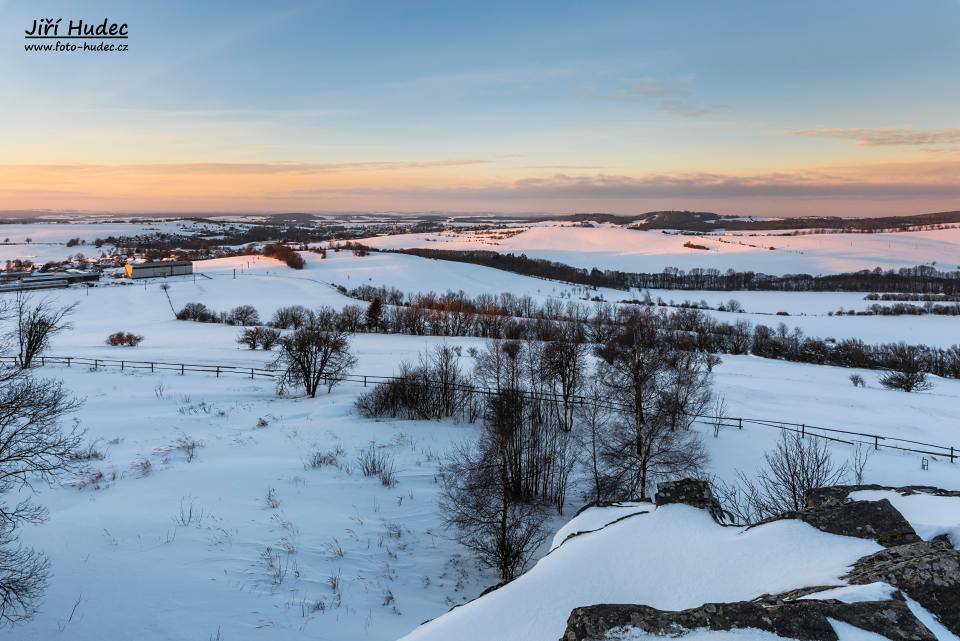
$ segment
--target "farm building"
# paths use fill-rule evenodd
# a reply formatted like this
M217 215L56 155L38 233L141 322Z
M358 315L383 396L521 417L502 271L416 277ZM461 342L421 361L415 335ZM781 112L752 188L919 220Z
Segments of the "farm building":
M192 261L157 261L155 262L131 263L126 264L125 269L125 273L128 278L135 279L184 275L188 275L193 273Z
M0 274L0 292L15 291L21 291L37 289L62 288L67 287L73 284L98 281L100 277L100 272L58 272L44 273L16 272Z

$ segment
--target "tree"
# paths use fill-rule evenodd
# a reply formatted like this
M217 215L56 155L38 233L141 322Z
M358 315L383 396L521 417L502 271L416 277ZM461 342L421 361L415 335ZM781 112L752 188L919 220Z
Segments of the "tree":
M662 317L643 308L630 313L609 340L596 350L600 360L597 375L608 403L617 410L605 439L601 456L608 490L618 499L645 497L656 478L669 478L697 473L708 458L698 435L688 429L710 400L709 375L704 353L678 350L667 345L660 335Z
M298 329L279 340L280 351L273 365L281 370L278 386L281 392L292 387L302 387L308 396L313 398L322 384L326 385L329 392L356 363L356 357L350 353L349 334L334 327L311 326Z
M593 380L586 391L587 401L581 405L577 407L577 416L583 429L579 433L582 439L581 448L586 454L586 462L592 487L588 495L594 503L604 501L610 494L606 472L603 466L602 454L613 413L605 403L605 393L602 387Z
M63 307L56 306L50 298L43 298L35 303L31 296L22 292L18 292L13 302L12 311L14 319L14 328L12 332L12 339L18 351L16 358L17 365L24 369L31 367L35 358L47 350L53 337L60 332L72 326L67 319L76 309L76 303Z
M375 297L371 301L368 306L366 311L365 320L366 325L369 330L374 331L380 328L382 323L383 307L382 301L379 297Z
M930 390L934 385L928 380L923 367L920 350L915 346L900 343L889 346L889 360L892 364L892 368L883 373L879 378L880 385L888 389L895 389L907 392Z
M256 325L260 323L259 313L252 305L241 305L232 309L227 315L226 320L228 324L234 325L245 326Z
M281 329L298 329L306 325L310 324L313 318L313 312L300 305L294 305L278 308L275 312L271 324L275 327Z
M455 529L458 542L471 550L483 565L496 569L503 582L511 581L521 572L546 536L544 525L545 513L542 507L534 503L511 500L507 477L507 453L489 432L476 446L461 446L455 449L441 470L441 506L447 526Z
M34 614L49 577L49 561L40 553L19 543L18 529L25 524L35 524L46 520L47 511L26 498L10 504L1 499L12 491L32 489L36 482L53 482L73 469L83 433L77 427L61 429L60 418L79 407L80 402L69 396L59 382L34 379L21 369L4 368L0 370L0 624L12 624L29 619Z

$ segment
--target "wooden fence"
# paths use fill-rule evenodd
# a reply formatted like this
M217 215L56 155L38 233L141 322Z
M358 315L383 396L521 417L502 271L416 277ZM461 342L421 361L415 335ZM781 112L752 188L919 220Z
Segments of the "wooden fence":
M694 422L716 428L733 428L741 430L746 426L766 427L846 444L866 444L877 450L883 448L949 459L952 464L960 457L960 448L865 432L764 418L717 416L700 414L693 417ZM238 376L253 379L277 379L280 375L279 370L263 367L249 367L225 364L196 364L64 356L37 356L34 363L43 366L85 367L91 370L109 369L125 371L171 372L182 375L189 373L212 374L217 377ZM400 379L399 377L367 374L350 374L335 378L335 382L361 384L365 387ZM560 394L542 393L535 398L564 403L580 405L595 404L592 399L582 396L571 396L564 399ZM463 392L487 395L498 394L496 389L454 384L449 386ZM605 401L599 406L616 412L626 409ZM0 357L0 364L17 365L16 357ZM427 384L440 382L420 381ZM331 379L325 378L324 385Z

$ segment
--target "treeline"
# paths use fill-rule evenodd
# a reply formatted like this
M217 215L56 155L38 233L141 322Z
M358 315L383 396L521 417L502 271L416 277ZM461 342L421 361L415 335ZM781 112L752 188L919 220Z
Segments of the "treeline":
M882 305L876 304L870 305L867 309L858 311L852 310L838 310L834 315L865 316L870 316L931 315L960 316L960 303L948 304L941 304L927 303L923 305L915 305L907 303L896 303L889 305Z
M783 322L774 328L742 319L732 323L720 321L698 309L668 309L645 305L638 306L597 303L591 307L574 301L561 302L552 299L541 305L528 297L484 296L472 299L459 292L420 294L406 301L394 290L391 298L373 297L367 306L348 305L339 311L326 307L314 311L301 306L279 308L266 325L279 329L294 329L315 324L322 318L324 323L351 334L360 332L542 341L564 340L579 343L603 343L639 311L650 316L647 324L655 327L660 341L672 349L717 354L751 354L762 357L815 364L882 370L899 370L898 350L905 347L902 343L870 345L858 339L833 340L807 336L798 328L791 329ZM960 347L960 343L946 349L922 345L908 346L922 372L943 377L960 378ZM226 313L216 313L200 303L190 303L177 313L177 319L229 323L236 325L260 325L259 315L252 306L242 305Z
M881 294L877 293L871 293L865 296L865 300L876 301L899 301L904 302L908 301L919 302L960 302L960 294L954 294L950 295L944 294L916 294L898 293L900 294L885 293Z
M503 270L523 275L564 281L594 287L604 287L627 290L629 286L613 277L610 272L604 272L595 268L588 270L548 260L529 258L525 255L503 254L497 252L481 250L442 250L416 248L401 250L388 250L422 257L474 264Z
M695 268L687 271L669 267L658 273L625 272L616 270L583 269L557 262L517 255L478 250L439 250L418 248L394 251L422 257L481 265L524 275L563 281L594 287L603 287L625 290L630 288L734 291L738 290L803 291L856 291L960 295L960 271L940 271L930 266L918 266L893 270L876 269L828 275L793 274L779 276L748 271L721 270L710 268Z

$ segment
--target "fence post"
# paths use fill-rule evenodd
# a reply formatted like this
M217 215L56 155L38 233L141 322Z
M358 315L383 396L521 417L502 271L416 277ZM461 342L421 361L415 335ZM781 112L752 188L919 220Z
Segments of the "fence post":
M152 362L150 363L151 373L155 372L154 371L154 363Z
M98 368L98 360L96 359L94 359L94 369L97 370Z
M67 357L67 367L70 367L71 363L72 357Z
M254 377L254 368L251 368L251 378L253 381Z
M874 437L875 443L875 451L879 449L879 437L875 435Z
M365 374L363 377L363 386L366 387L367 387L367 377Z
M738 421L738 429L742 430L742 417L737 419Z
M954 448L952 445L950 448L950 462L953 463L955 458L955 455Z
M42 355L41 358L41 366L45 366L45 359Z
M121 361L121 371L124 371L125 367L125 363L122 359Z
M185 375L185 365L183 364L181 364L181 374L182 376Z
M219 379L220 373L220 365L216 366L216 377L218 377Z
M804 438L805 436L805 424L801 424L801 437Z

